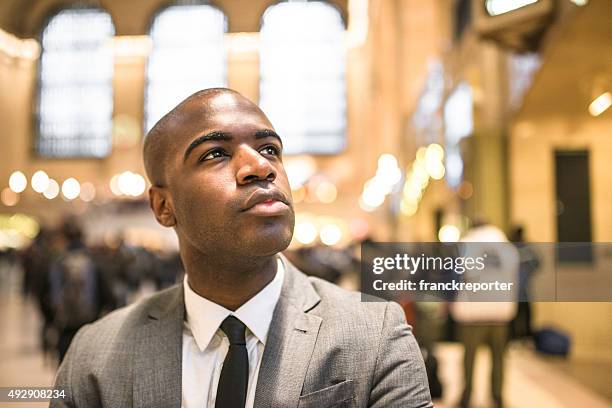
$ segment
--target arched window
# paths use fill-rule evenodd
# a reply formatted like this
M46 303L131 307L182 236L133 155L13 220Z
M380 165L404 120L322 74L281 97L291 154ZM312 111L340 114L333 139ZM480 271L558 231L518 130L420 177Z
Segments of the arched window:
M260 105L282 137L286 154L312 153L317 154L331 154L340 152L345 147L346 108L345 60L346 56L345 29L341 15L335 7L320 1L291 1L277 4L268 8L264 13L261 31L260 80Z
M146 77L147 81L145 97L145 130L149 131L159 119L189 95L201 89L226 86L226 56L224 44L224 35L227 30L226 16L217 8L204 4L186 4L167 7L155 17L150 32L152 47L149 57Z
M88 8L73 8L63 10L52 17L44 28L41 35L42 51L40 67L38 106L38 138L35 146L39 155L50 157L104 157L110 153L112 134L113 93L112 83L113 71L113 56L110 42L114 34L114 27L110 15L103 10Z

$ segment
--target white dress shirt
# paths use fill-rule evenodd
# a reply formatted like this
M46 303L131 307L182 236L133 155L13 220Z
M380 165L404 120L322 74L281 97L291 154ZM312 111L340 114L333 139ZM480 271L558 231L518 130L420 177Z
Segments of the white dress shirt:
M259 369L274 309L280 296L284 275L284 270L282 262L279 257L276 277L258 293L239 308L233 312L196 294L190 287L186 276L183 283L184 287L186 316L183 334L182 365L182 408L214 408L218 383L224 360L229 348L228 337L220 330L220 325L226 317L232 314L246 325L246 344L249 361L249 373L246 408L253 407Z

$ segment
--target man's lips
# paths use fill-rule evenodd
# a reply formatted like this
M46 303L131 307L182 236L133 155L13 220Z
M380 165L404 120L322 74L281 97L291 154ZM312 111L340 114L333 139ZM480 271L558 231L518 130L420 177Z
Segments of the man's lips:
M288 205L278 200L269 199L271 200L266 200L255 205L245 211L251 214L255 215L268 216L279 215L283 213L289 209Z
M289 209L289 202L279 190L270 190L258 189L248 199L242 209L243 212L249 212L250 214L268 216L281 214Z

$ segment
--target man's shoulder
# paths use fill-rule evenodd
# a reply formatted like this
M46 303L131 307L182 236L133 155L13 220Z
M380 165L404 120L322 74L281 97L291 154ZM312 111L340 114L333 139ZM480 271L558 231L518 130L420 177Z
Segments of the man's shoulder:
M98 347L110 346L115 343L124 341L126 337L130 337L141 327L150 322L150 316L159 313L163 313L177 296L181 295L181 285L179 284L151 295L132 304L118 309L112 312L98 320L85 326L81 331L79 340L83 344L95 345Z
M350 303L361 302L365 299L362 299L363 294L359 292L346 289L336 284L320 278L312 276L308 276L307 279L321 298L330 301L337 301L341 303Z
M345 289L337 285L319 278L313 277L308 277L309 281L321 299L316 311L323 317L345 320L355 320L372 322L378 324L382 323L389 306L393 304L398 307L400 306L386 301L385 300L362 294L362 293Z

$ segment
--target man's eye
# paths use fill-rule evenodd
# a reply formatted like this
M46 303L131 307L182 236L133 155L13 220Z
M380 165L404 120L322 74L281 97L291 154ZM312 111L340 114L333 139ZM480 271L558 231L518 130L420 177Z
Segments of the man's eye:
M276 155L276 156L280 155L280 148L279 150L276 146L270 145L264 147L259 151L265 154Z
M200 162L214 159L222 157L226 154L225 153L224 151L220 149L216 149L209 152L200 158Z

